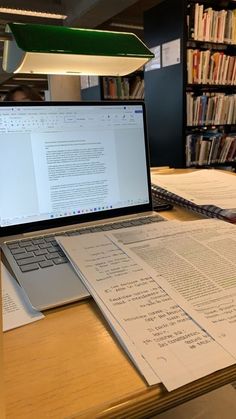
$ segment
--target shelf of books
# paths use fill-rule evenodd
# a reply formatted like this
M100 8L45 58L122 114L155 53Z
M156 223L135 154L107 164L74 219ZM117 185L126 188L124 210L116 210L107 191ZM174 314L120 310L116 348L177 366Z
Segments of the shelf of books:
M221 165L225 164L234 166L236 159L236 44L236 7L236 2L224 2L231 9L218 9L223 6L221 1L215 2L193 2L189 3L188 26L187 59L186 117L187 132L186 141L186 166L198 166Z
M207 128L204 132L204 129L198 130L187 135L186 142L186 167L196 166L219 165L226 165L224 164L235 166L236 144L236 133L227 133L224 127L214 128L214 126L210 129Z
M126 77L117 77L109 76L105 77L85 76L81 76L81 91L83 100L131 100L144 99L144 84L143 71L138 71Z
M145 100L147 104L147 112L150 144L151 164L155 166L164 166L181 167L209 165L236 165L236 15L236 1L224 0L174 0L164 0L144 13L144 21L145 43L151 48L158 47L160 51L160 68L145 72ZM179 41L180 49L178 60L173 61L174 53L170 48L174 40L176 46ZM165 51L169 51L170 55L166 63Z
M188 15L189 39L193 39L199 41L206 41L227 44L236 44L236 14L235 1L221 0L208 0L199 2L193 1L189 2L190 11Z
M132 75L128 77L102 77L103 89L103 98L106 99L130 100L131 99L144 99L144 80L141 74L139 75Z

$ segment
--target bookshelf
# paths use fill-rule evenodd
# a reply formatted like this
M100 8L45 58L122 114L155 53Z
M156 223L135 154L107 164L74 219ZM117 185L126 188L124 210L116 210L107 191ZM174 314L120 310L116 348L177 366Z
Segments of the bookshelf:
M103 76L98 78L98 84L94 86L87 86L81 90L82 98L84 100L130 100L135 99L135 100L144 98L144 78L143 71L141 70L124 77Z
M147 107L147 113L151 161L151 166L161 166L182 167L222 165L236 166L236 2L224 0L212 1L163 0L155 7L145 12L144 21L145 43L151 48L159 46L161 50L161 61L163 48L170 42L178 39L180 43L180 58L179 63L167 66L164 60L161 64L161 68L144 72L145 85L145 99Z
M139 71L137 72L125 77L102 77L103 88L102 90L104 99L122 100L143 99L144 97L144 82L143 71Z

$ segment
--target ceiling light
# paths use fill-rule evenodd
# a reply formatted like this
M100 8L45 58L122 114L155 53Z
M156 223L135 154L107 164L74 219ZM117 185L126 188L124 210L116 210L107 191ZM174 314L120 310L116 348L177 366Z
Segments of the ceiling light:
M43 12L31 10L18 9L12 8L0 7L0 13L9 14L21 15L28 16L38 17L43 18L58 19L63 20L67 18L67 15L56 13Z
M58 19L62 20L66 18L65 7L63 3L62 5L62 0L32 0L28 1L24 0L0 0L0 12L6 14L11 14L36 17L43 18Z
M140 68L154 56L142 41L135 35L131 33L72 28L62 26L42 25L18 23L11 23L6 26L6 32L11 34L13 39L4 41L3 62L3 69L10 73L62 74L83 75L126 75Z
M142 30L144 29L144 27L140 25L129 24L121 23L112 22L109 26L116 27L121 27L129 29L133 29Z
M44 78L36 77L36 75L33 79L33 77L13 77L12 80L17 81L28 81L30 82L35 81L39 82L37 81L44 81L46 80L45 76Z

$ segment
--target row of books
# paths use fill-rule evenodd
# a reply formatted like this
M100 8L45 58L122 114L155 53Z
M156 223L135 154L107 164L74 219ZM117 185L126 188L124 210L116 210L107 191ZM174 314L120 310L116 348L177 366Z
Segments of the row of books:
M103 93L104 99L144 99L144 80L139 76L132 78L124 77L103 77Z
M189 23L189 30L190 38L196 40L212 42L221 43L236 44L236 9L232 10L228 9L229 10L213 10L212 7L206 7L202 4L197 3L190 8Z
M236 162L236 133L228 134L207 132L202 134L196 133L191 134L187 135L186 142L186 166L189 167L197 165L200 166L229 162Z
M190 126L205 125L236 124L236 94L228 95L224 93L211 93L207 92L202 95L197 96L192 92L188 92L186 101L187 105L187 125Z
M188 49L187 52L187 59L188 81L189 84L195 83L200 84L228 85L236 85L236 56L231 56L226 54L222 51L218 51L214 52L210 50Z

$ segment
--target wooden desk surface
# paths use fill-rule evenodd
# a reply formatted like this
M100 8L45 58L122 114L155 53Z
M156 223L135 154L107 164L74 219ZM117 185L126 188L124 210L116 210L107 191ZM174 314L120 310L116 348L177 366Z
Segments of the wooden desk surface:
M6 409L8 419L75 418L149 418L155 414L223 385L236 380L236 366L227 368L172 392L168 393L162 385L148 387L117 342L103 318L95 303L92 299L73 304L45 312L45 319L8 332L4 333ZM187 213L183 210L175 210L167 213L168 218L189 219L198 218L193 214Z

